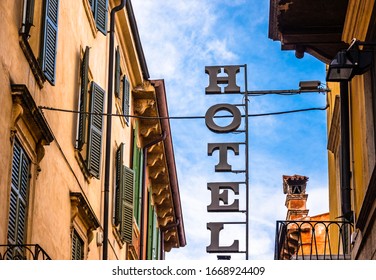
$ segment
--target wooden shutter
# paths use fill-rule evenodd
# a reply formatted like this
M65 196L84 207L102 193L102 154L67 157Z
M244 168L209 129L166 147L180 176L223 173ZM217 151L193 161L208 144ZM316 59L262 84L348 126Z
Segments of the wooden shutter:
M120 97L120 77L121 73L120 64L120 54L119 47L116 48L115 57L115 95L116 97Z
M88 83L88 77L89 55L89 47L86 47L83 59L81 63L81 67L80 71L81 77L80 103L80 110L81 114L79 114L79 118L78 139L78 143L77 147L80 151L81 150L86 141L87 115L88 114L82 114L82 113L87 111L87 101L88 93L87 89Z
M90 7L93 13L94 13L95 9L96 0L88 0L89 2Z
M123 105L122 103L123 114L124 114L127 121L129 121L129 100L130 88L130 84L126 76L124 76L123 79Z
M96 7L94 17L95 17L96 25L99 31L105 35L106 37L107 33L107 14L108 0L96 0Z
M115 193L116 191L115 212L115 225L119 225L121 223L122 213L122 206L123 186L123 177L124 179L123 172L123 165L124 149L124 145L125 144L121 143L116 153L116 182L115 187L116 185Z
M15 141L14 146L12 165L10 203L9 215L8 228L8 243L13 244L23 244L25 236L26 230L26 221L27 199L29 181L29 177L30 161L23 150L18 141Z
M154 260L158 260L159 258L159 239L160 241L159 234L158 221L156 212L153 209L153 230L152 245L152 259Z
M87 154L87 167L90 174L99 179L100 173L100 168L102 145L102 137L103 121L104 101L105 91L98 85L94 82L92 82L90 91L91 95L90 102L90 112L93 114L90 114L89 121L88 149Z
M116 184L115 219L115 225L120 225L120 233L122 241L130 243L132 242L133 220L133 205L134 175L134 171L125 166L123 162L124 152L124 144L122 143L119 147L116 154Z
M47 80L53 85L55 85L56 54L57 50L58 26L58 20L59 0L45 0L44 15L44 23L42 40L41 57L41 64L42 70Z
M34 1L36 0L27 0L26 7L24 22L24 32L27 36L28 35L30 34L30 30L33 25L34 13Z
M133 221L133 201L134 179L134 174L133 170L123 166L123 177L124 177L123 181L124 185L123 198L123 205L122 203L123 211L123 216L121 226L121 236L122 240L128 243L132 243Z
M72 260L82 260L84 256L84 243L75 230L73 231L72 242Z
M138 224L140 223L141 207L141 197L142 177L142 162L143 157L142 153L142 149L138 148L137 145L137 134L138 129L136 128L134 131L133 152L133 167L135 179L134 194L134 216Z
M149 204L148 226L148 242L147 246L148 258L150 260L157 260L159 255L159 232L157 216L155 211L153 205ZM152 197L151 193L149 191L149 201L151 201L151 197Z

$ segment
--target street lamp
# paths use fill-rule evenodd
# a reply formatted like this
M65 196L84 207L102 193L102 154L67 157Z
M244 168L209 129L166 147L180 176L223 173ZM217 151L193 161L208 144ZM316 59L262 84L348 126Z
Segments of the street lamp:
M351 204L351 191L350 146L350 134L349 111L349 83L354 76L363 74L371 67L373 56L372 50L366 49L359 50L359 46L375 46L376 43L368 43L359 41L354 38L351 43L348 49L339 51L329 65L326 78L326 81L331 82L340 82L340 129L341 149L340 178L341 200L341 209L343 217L344 218L349 221L353 221L353 214Z
M373 54L371 50L360 50L359 47L360 45L364 46L369 45L376 45L373 43L367 43L363 42L353 39L353 40L348 49L339 51L336 55L334 59L330 62L326 78L326 81L333 82L349 81L356 75L360 75L366 72L369 68L371 66Z

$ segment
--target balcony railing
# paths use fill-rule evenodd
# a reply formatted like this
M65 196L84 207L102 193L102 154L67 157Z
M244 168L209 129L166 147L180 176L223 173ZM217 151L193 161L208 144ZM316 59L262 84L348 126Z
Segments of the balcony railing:
M351 245L350 241L350 237L353 231L353 226L350 222L332 221L277 221L275 243L275 260L295 260L299 259L306 260L342 260L351 259L350 252Z
M51 260L51 259L45 251L37 244L28 244L16 245L12 245L8 244L10 245L0 245L0 260Z

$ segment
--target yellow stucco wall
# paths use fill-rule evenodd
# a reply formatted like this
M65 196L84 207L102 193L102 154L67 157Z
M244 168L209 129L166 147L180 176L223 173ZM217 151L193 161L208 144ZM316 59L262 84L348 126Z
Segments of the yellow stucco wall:
M107 91L108 60L108 37L93 29L90 14L87 8L88 0L60 0L58 31L58 41L56 63L56 82L54 87L48 81L40 88L20 47L18 33L22 17L22 0L1 0L0 5L0 16L5 27L0 29L0 83L1 87L0 102L2 108L0 112L0 171L0 244L6 244L9 201L10 169L12 154L12 144L10 140L10 133L12 110L11 84L25 84L37 105L72 110L77 110L80 90L80 64L82 53L86 46L90 46L90 77ZM80 192L85 195L101 225L97 232L101 232L103 225L103 182L104 174L103 155L100 179L92 178L88 180L81 170L74 147L76 139L77 114L43 110L43 113L56 139L50 145L45 147L45 155L40 164L41 171L37 173L36 156L36 142L28 131L27 124L21 119L17 124L17 136L33 161L31 172L27 234L26 243L39 243L52 259L71 259L71 229L73 225L85 239L88 245L87 235L81 222L75 219L72 225L70 192ZM117 16L115 46L119 45L121 50L122 69L129 78L132 88L142 83L143 79L127 15L124 8ZM125 165L130 165L131 128L117 116L113 122L111 147L114 155L119 144L123 142L127 144ZM126 246L119 241L112 227L112 209L110 209L109 259L124 259L126 255ZM96 244L96 235L86 249L86 259L101 259L102 247ZM36 28L32 33L30 44L37 58L38 40L34 41L39 33ZM39 27L40 9L36 8L34 24ZM110 205L113 201L113 176L110 178ZM119 103L114 98L112 113L118 113ZM103 131L106 129L106 118L103 119ZM35 0L36 6L40 7L41 0ZM119 2L110 0L111 7ZM110 163L113 171L114 159ZM104 145L101 152L104 156ZM103 134L102 146L105 141Z
M368 184L371 176L369 168L372 164L374 157L374 145L370 142L368 133L373 133L370 130L372 116L365 114L372 114L371 110L367 110L367 106L369 106L367 97L364 86L364 76L355 76L352 80L349 87L351 125L350 129L351 147L351 158L352 162L351 166L352 176L352 202L356 220L359 213ZM368 0L362 1L350 0L348 7L345 24L342 37L343 41L348 42L355 38L361 41L365 40L368 33L373 9L375 2L374 0Z

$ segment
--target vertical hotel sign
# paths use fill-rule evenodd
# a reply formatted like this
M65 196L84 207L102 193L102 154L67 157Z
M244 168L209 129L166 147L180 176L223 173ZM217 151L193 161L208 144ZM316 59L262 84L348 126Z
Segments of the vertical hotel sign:
M211 222L207 223L207 229L211 231L210 238L210 244L206 249L208 253L244 253L248 260L249 234L248 216L249 200L248 143L248 117L247 72L246 65L233 66L205 66L205 72L209 77L209 84L205 90L205 95L215 95L236 94L241 95L241 100L240 104L234 104L222 103L211 106L207 111L205 115L205 123L209 130L218 134L234 133L245 137L240 142L212 143L208 143L208 156L213 156L218 155L218 164L215 165L215 172L224 172L244 175L244 180L240 180L227 182L211 182L207 183L207 188L211 193L211 203L206 207L209 213L240 213L245 215L238 216L235 221L217 222ZM245 245L243 249L240 249L239 240L232 240L232 245L222 245L221 238L221 230L226 231L232 225L243 225ZM238 170L234 170L229 159L230 152L244 160L244 169ZM229 123L225 125L218 124L215 120L218 116L215 115L222 111L226 113L226 119L230 119ZM244 73L244 86L240 87L237 83L237 75L242 72ZM245 197L240 197L240 188L244 188ZM244 205L242 210L240 205ZM240 148L243 144L244 149ZM239 154L243 151L244 155Z

